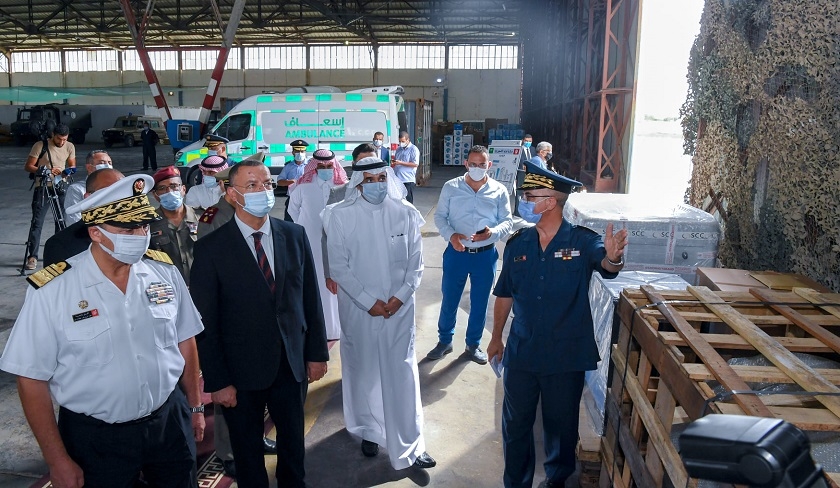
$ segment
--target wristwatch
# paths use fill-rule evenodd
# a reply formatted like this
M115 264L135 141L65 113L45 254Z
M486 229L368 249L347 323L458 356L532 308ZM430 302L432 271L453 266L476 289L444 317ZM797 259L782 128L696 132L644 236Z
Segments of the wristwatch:
M205 405L202 403L197 406L189 408L191 414L200 413L204 413L205 409Z
M612 261L608 256L606 258L609 264L613 266L623 266L624 264L624 256L623 253L618 262L616 262Z

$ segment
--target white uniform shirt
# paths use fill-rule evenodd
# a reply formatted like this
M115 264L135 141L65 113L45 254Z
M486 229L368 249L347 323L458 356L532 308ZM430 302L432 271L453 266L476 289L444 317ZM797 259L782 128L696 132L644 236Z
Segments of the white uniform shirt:
M189 206L195 208L201 208L205 209L217 204L222 194L221 188L217 185L211 188L206 187L202 184L192 186L189 190L185 198L184 203Z
M76 181L68 186L65 197L64 204L65 209L70 207L83 200L86 187L85 186L85 181ZM81 212L71 214L66 212L65 221L67 226L71 225L77 222L81 219Z
M173 266L146 259L132 265L125 295L100 271L89 250L67 260L71 268L39 289L29 288L23 305L0 360L0 369L16 375L48 382L52 396L58 404L74 412L85 414L109 423L131 421L145 416L162 406L176 386L186 364L178 347L179 343L196 335L203 330L200 316L177 269ZM155 293L165 296L161 301Z

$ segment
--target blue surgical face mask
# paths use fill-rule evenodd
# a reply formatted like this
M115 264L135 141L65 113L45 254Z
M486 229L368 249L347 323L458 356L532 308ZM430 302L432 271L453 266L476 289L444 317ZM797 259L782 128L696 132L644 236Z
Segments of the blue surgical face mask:
M542 212L538 213L534 212L535 205L540 202L528 202L520 198L518 208L519 214L521 218L527 222L535 224L538 223L542 216Z
M334 170L331 168L328 168L324 169L317 169L318 178L324 181L328 181L332 179L334 174Z
M379 182L365 183L361 185L363 197L369 202L377 205L383 202L387 194L387 181L385 182Z
M524 147L529 148L531 147L532 143L531 141L527 141L523 143Z
M296 162L300 162L304 161L305 157L305 153L301 152L296 152L298 153L294 153L293 157Z
M381 147L383 144L383 140L375 139L373 142L376 147Z
M275 203L274 190L264 190L266 191L242 194L244 198L245 202L243 209L250 214L256 217L265 217L271 210Z
M212 188L217 187L218 183L217 179L213 176L205 175L203 175L203 181L202 179L203 186L207 187L208 188Z
M175 192L168 192L164 194L159 196L160 201L160 205L165 209L171 211L176 210L182 206L183 202L183 197L180 191Z

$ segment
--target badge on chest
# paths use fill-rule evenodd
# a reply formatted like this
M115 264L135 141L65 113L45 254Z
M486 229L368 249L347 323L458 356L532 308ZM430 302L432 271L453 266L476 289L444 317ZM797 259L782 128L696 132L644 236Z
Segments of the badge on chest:
M147 297L151 303L161 304L173 301L175 297L174 289L169 283L156 282L152 282L146 290Z
M554 253L554 257L564 260L570 260L574 258L580 256L580 251L572 248L566 248L558 250Z

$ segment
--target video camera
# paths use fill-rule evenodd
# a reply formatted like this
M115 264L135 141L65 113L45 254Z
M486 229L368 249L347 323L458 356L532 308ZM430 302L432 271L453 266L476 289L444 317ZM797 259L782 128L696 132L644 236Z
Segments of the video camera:
M35 120L31 121L29 125L32 135L36 137L40 140L44 142L51 137L54 131L56 124L54 120L49 119L44 121Z

